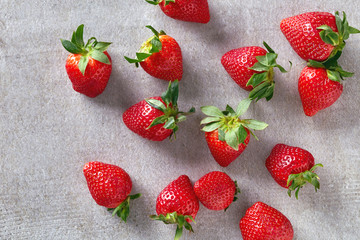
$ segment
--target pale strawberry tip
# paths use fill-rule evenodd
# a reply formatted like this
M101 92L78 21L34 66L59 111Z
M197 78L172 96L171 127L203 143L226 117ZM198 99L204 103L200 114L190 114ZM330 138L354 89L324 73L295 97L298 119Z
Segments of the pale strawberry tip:
M138 198L142 196L141 195L139 192L138 194L130 195L117 207L115 208L108 208L108 211L112 211L112 216L118 215L116 216L120 217L126 224L130 211L130 200L133 200Z

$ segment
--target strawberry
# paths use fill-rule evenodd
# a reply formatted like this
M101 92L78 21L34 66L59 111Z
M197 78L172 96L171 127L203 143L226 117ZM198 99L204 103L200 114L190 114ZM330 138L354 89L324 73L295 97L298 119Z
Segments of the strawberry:
M278 67L281 72L287 72L284 68L276 63L277 55L268 45L266 42L262 42L269 52L262 48L257 46L243 47L229 51L222 56L221 63L233 80L242 88L248 91L250 91L249 98L258 100L265 97L268 102L272 98L275 84L273 80L274 74L273 68Z
M241 219L239 225L243 239L244 240L292 240L294 235L293 229L291 223L286 216L277 210L271 207L266 204L261 202L254 203L254 205L247 209L245 216Z
M165 138L170 137L175 134L178 129L177 123L186 120L186 115L193 113L196 109L192 108L186 113L178 111L177 101L179 88L178 87L178 82L177 80L173 82L169 82L169 86L166 92L163 93L161 97L159 96L150 98L143 100L126 110L123 114L123 120L126 126L135 133L143 137L153 141L163 141Z
M168 16L174 19L185 21L203 23L208 23L210 20L209 8L207 0L145 0L149 3L155 5L160 5L161 10Z
M93 162L89 162L85 164L83 170L88 186L90 192L93 198L99 206L100 205L106 207L109 211L113 211L113 217L116 213L125 223L129 214L129 206L130 200L138 198L142 195L141 194L129 195L131 191L132 187L132 182L129 175L121 168L117 166L100 162L95 161Z
M138 67L140 62L141 67L149 74L153 77L169 81L182 80L183 68L182 53L179 45L174 38L169 36L163 31L157 32L154 28L150 26L145 26L148 28L154 33L154 36L150 38L145 42L142 45L140 49L136 54L137 58L136 59L132 59L125 56L125 59L130 63L135 63L135 66Z
M232 202L237 200L236 194L241 192L237 185L236 180L235 182L225 173L217 171L213 171L205 175L198 180L194 185L194 190L196 195L201 203L207 208L211 210L226 210Z
M270 154L265 163L266 167L276 182L281 186L288 189L289 196L291 196L291 191L295 191L296 198L298 198L298 193L301 188L308 182L312 184L315 188L315 191L320 188L319 177L313 171L318 167L323 167L322 163L314 165L314 158L311 153L305 150L298 147L294 147L283 144L277 144L272 150Z
M239 119L240 116L246 112L250 105L251 100L247 98L241 101L238 106L236 112L228 105L226 106L226 110L222 111L213 106L205 106L201 107L202 112L208 116L200 122L205 125L202 129L205 133L206 140L211 153L220 166L225 167L235 160L245 149L250 139L250 132L257 140L257 138L250 129L257 130L263 130L268 126L266 123L251 119Z
M93 37L89 39L85 46L83 38L83 31L84 25L80 25L73 33L71 41L61 39L61 43L66 50L70 52L66 61L65 67L69 78L72 83L74 90L87 96L93 98L97 96L103 92L108 82L112 69L112 63L110 55L106 51L111 43L107 42L99 42Z
M307 62L309 59L317 61L324 61L330 57L335 55L339 52L341 52L345 45L345 40L348 39L350 34L359 33L360 31L350 26L349 25L346 19L346 14L343 12L343 21L340 17L338 12L335 13L335 16L327 12L310 12L283 19L280 24L280 28L283 33L297 54Z
M184 227L189 231L193 232L192 225L191 227L190 222L195 222L194 220L199 209L199 201L195 194L191 183L189 177L185 175L181 175L180 177L173 181L168 185L164 188L157 198L156 203L156 209L157 215L149 216L154 220L158 220L162 221L167 224L177 224L177 227L175 236L175 240L180 238Z

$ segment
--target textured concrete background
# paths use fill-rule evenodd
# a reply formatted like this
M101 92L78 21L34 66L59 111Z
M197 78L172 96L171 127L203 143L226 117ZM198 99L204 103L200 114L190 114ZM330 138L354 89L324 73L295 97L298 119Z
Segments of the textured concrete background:
M345 82L343 95L334 105L311 118L304 115L297 89L297 79L305 63L296 55L279 29L280 19L309 11L345 11L352 26L360 28L360 17L357 1L304 1L261 1L209 0L211 20L207 25L177 21L164 15L160 9L141 0L101 1L38 1L0 0L0 93L1 109L0 128L2 140L0 144L0 239L172 239L176 227L149 220L148 215L155 213L155 201L158 194L168 183L182 174L187 174L193 182L208 172L216 170L224 171L237 180L242 191L239 200L230 206L226 213L207 210L201 205L194 227L195 234L185 233L183 239L242 239L238 224L248 207L257 201L262 201L278 209L288 217L293 225L296 239L359 240L360 184L360 171L359 77L360 35L353 35L347 42L347 46L340 61L344 69L355 72L355 76ZM246 151L227 168L223 169L213 159L206 145L204 135L199 129L199 122L203 117L198 108L209 104L224 108L227 103L234 106L248 94L232 81L220 63L221 56L231 49L249 45L260 45L264 39L279 53L278 62L286 67L290 59L294 64L290 74L281 74L276 70L276 93L271 102L261 101L250 108L246 116L267 122L269 126L266 130L258 133L259 141L252 139ZM184 61L184 75L181 84L179 104L184 111L195 105L198 111L181 124L177 140L157 143L140 138L125 127L120 116L127 108L146 97L158 95L167 88L167 82L150 77L141 68L137 69L124 60L123 55L133 56L140 46L152 33L143 26L150 24L165 31L177 40L182 49ZM85 24L85 39L95 35L99 40L113 42L109 49L113 62L113 71L107 87L103 94L93 100L73 91L64 68L67 53L60 44L60 38L69 39L73 30L81 23ZM85 162L97 160L122 166L131 176L133 181L133 193L141 192L144 196L133 202L127 225L123 223L94 202L89 193L82 171ZM277 185L265 168L264 163L273 146L279 142L301 147L310 151L325 167L317 170L321 180L321 189L315 194L313 187L307 186L301 191L299 200L287 196L286 190Z

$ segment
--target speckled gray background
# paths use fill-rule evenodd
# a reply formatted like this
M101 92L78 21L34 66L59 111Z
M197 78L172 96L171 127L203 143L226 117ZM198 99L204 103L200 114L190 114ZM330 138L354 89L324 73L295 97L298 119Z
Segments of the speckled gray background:
M177 21L164 15L160 9L141 0L101 1L38 1L0 0L0 94L1 108L0 129L1 133L0 154L0 239L172 239L176 227L149 220L148 215L155 213L155 200L158 194L168 183L182 174L186 174L194 182L209 171L222 170L238 181L242 192L238 201L231 206L226 213L207 210L201 205L194 227L195 234L185 233L183 239L242 239L238 224L248 207L257 201L262 201L278 209L288 217L293 225L296 239L352 240L359 239L360 183L359 171L360 167L359 78L360 35L353 35L349 40L340 62L346 70L356 72L355 76L345 82L343 95L334 105L311 118L304 115L297 90L297 78L305 64L294 52L279 29L280 19L309 11L346 11L351 25L360 28L360 15L357 1L284 1L280 0L266 1L209 0L211 20L207 25ZM184 75L181 84L179 104L184 111L193 106L214 105L224 108L227 103L234 106L248 94L232 81L220 63L221 56L231 49L249 45L260 45L264 39L279 53L278 62L287 67L287 59L293 62L293 69L287 74L276 73L276 93L271 102L261 101L250 108L246 116L268 122L270 127L257 134L261 141L252 139L246 151L226 169L221 168L213 159L206 145L203 133L199 129L199 123L203 116L199 111L181 124L176 141L153 142L140 138L125 127L120 116L127 108L146 97L158 95L166 88L167 82L150 77L141 68L137 69L126 62L122 55L134 56L135 51L152 33L143 26L150 24L165 31L177 40L182 49L184 61ZM85 24L85 38L95 36L100 40L113 42L109 49L113 62L113 71L107 87L103 94L93 100L73 91L64 68L67 53L60 44L60 38L69 39L73 30L81 23ZM127 225L122 223L93 201L89 193L82 171L84 162L98 160L122 166L131 176L133 181L133 193L141 192L143 197L133 202ZM280 142L301 147L310 151L325 167L318 170L321 180L321 190L315 194L313 187L307 186L301 191L299 200L287 197L286 191L274 182L263 164L273 146Z

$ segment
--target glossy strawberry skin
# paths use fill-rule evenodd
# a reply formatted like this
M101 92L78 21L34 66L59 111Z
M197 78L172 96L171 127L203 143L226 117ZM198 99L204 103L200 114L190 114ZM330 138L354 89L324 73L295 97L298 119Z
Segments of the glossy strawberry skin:
M239 226L242 234L243 240L292 240L294 235L293 229L290 221L282 213L275 209L261 202L257 202L247 210L245 215L240 221Z
M217 171L213 171L205 175L198 180L194 185L194 190L196 195L201 203L207 208L211 210L224 210L233 202L236 191L236 186L233 180L225 173Z
M180 177L173 181L167 186L164 188L157 198L156 203L156 211L158 215L163 214L161 215L165 215L168 213L176 212L180 215L191 215L195 219L197 213L199 209L199 201L196 196L191 183L189 177L185 175L181 175ZM192 221L189 219L185 219L189 222Z
M83 169L83 172L87 182L89 190L93 198L97 204L109 208L115 208L121 204L127 197L130 193L132 188L132 182L129 175L122 169L120 167L113 165L95 161L86 163Z
M219 140L218 137L218 130L215 130L211 132L205 132L205 138L211 153L214 158L219 165L223 167L226 167L238 157L245 149L250 140L250 134L248 129L246 129L247 133L248 133L244 143L240 144L239 143L239 147L238 151L235 150L231 147L224 141Z
M318 61L323 61L327 59L335 47L330 44L325 43L321 38L319 34L320 30L316 28L324 25L328 25L333 31L338 32L336 24L335 16L330 13L324 12L310 12L287 18L282 20L280 26L281 30L297 54L302 58L307 61L310 59Z
M170 81L181 80L183 73L183 65L181 49L179 45L174 38L167 35L160 35L159 38L162 45L162 49L158 52L154 53L149 57L144 60L145 61L140 62L141 67L149 74L154 77L165 80Z
M252 90L254 88L251 86L246 86L249 80L254 73L259 73L259 72L249 69L251 67L258 61L256 58L258 56L266 55L267 51L261 47L255 46L248 47L244 47L232 50L224 54L221 60L222 65L234 81L242 88L248 91Z
M112 64L109 64L102 63L90 57L85 72L84 76L80 71L78 66L81 56L80 54L72 54L72 53L68 55L65 66L69 79L71 80L74 90L87 96L93 98L97 96L102 93L105 89L111 74L112 68ZM103 53L107 56L111 63L111 57L106 51Z
M208 23L210 20L209 8L207 0L177 0L174 2L172 2L165 6L165 1L163 1L160 5L161 10L168 16L174 19L185 21L203 23Z
M314 165L314 158L311 153L305 150L298 147L294 147L283 144L277 144L272 150L270 155L266 160L266 167L276 182L281 186L288 189L287 182L288 178L290 174L297 174L311 169Z
M138 103L132 106L123 113L123 120L125 124L130 130L144 138L154 141L162 141L171 135L174 130L163 128L164 124L159 124L147 129L155 118L156 118L165 114L163 112L150 106L144 99ZM164 103L160 96L149 98L151 99L155 99L160 101Z
M328 78L326 69L309 67L305 67L302 71L298 83L298 89L303 107L304 111L307 116L314 116L317 112L330 106L337 101L337 100L341 95L343 91L343 86L340 82L333 81Z

